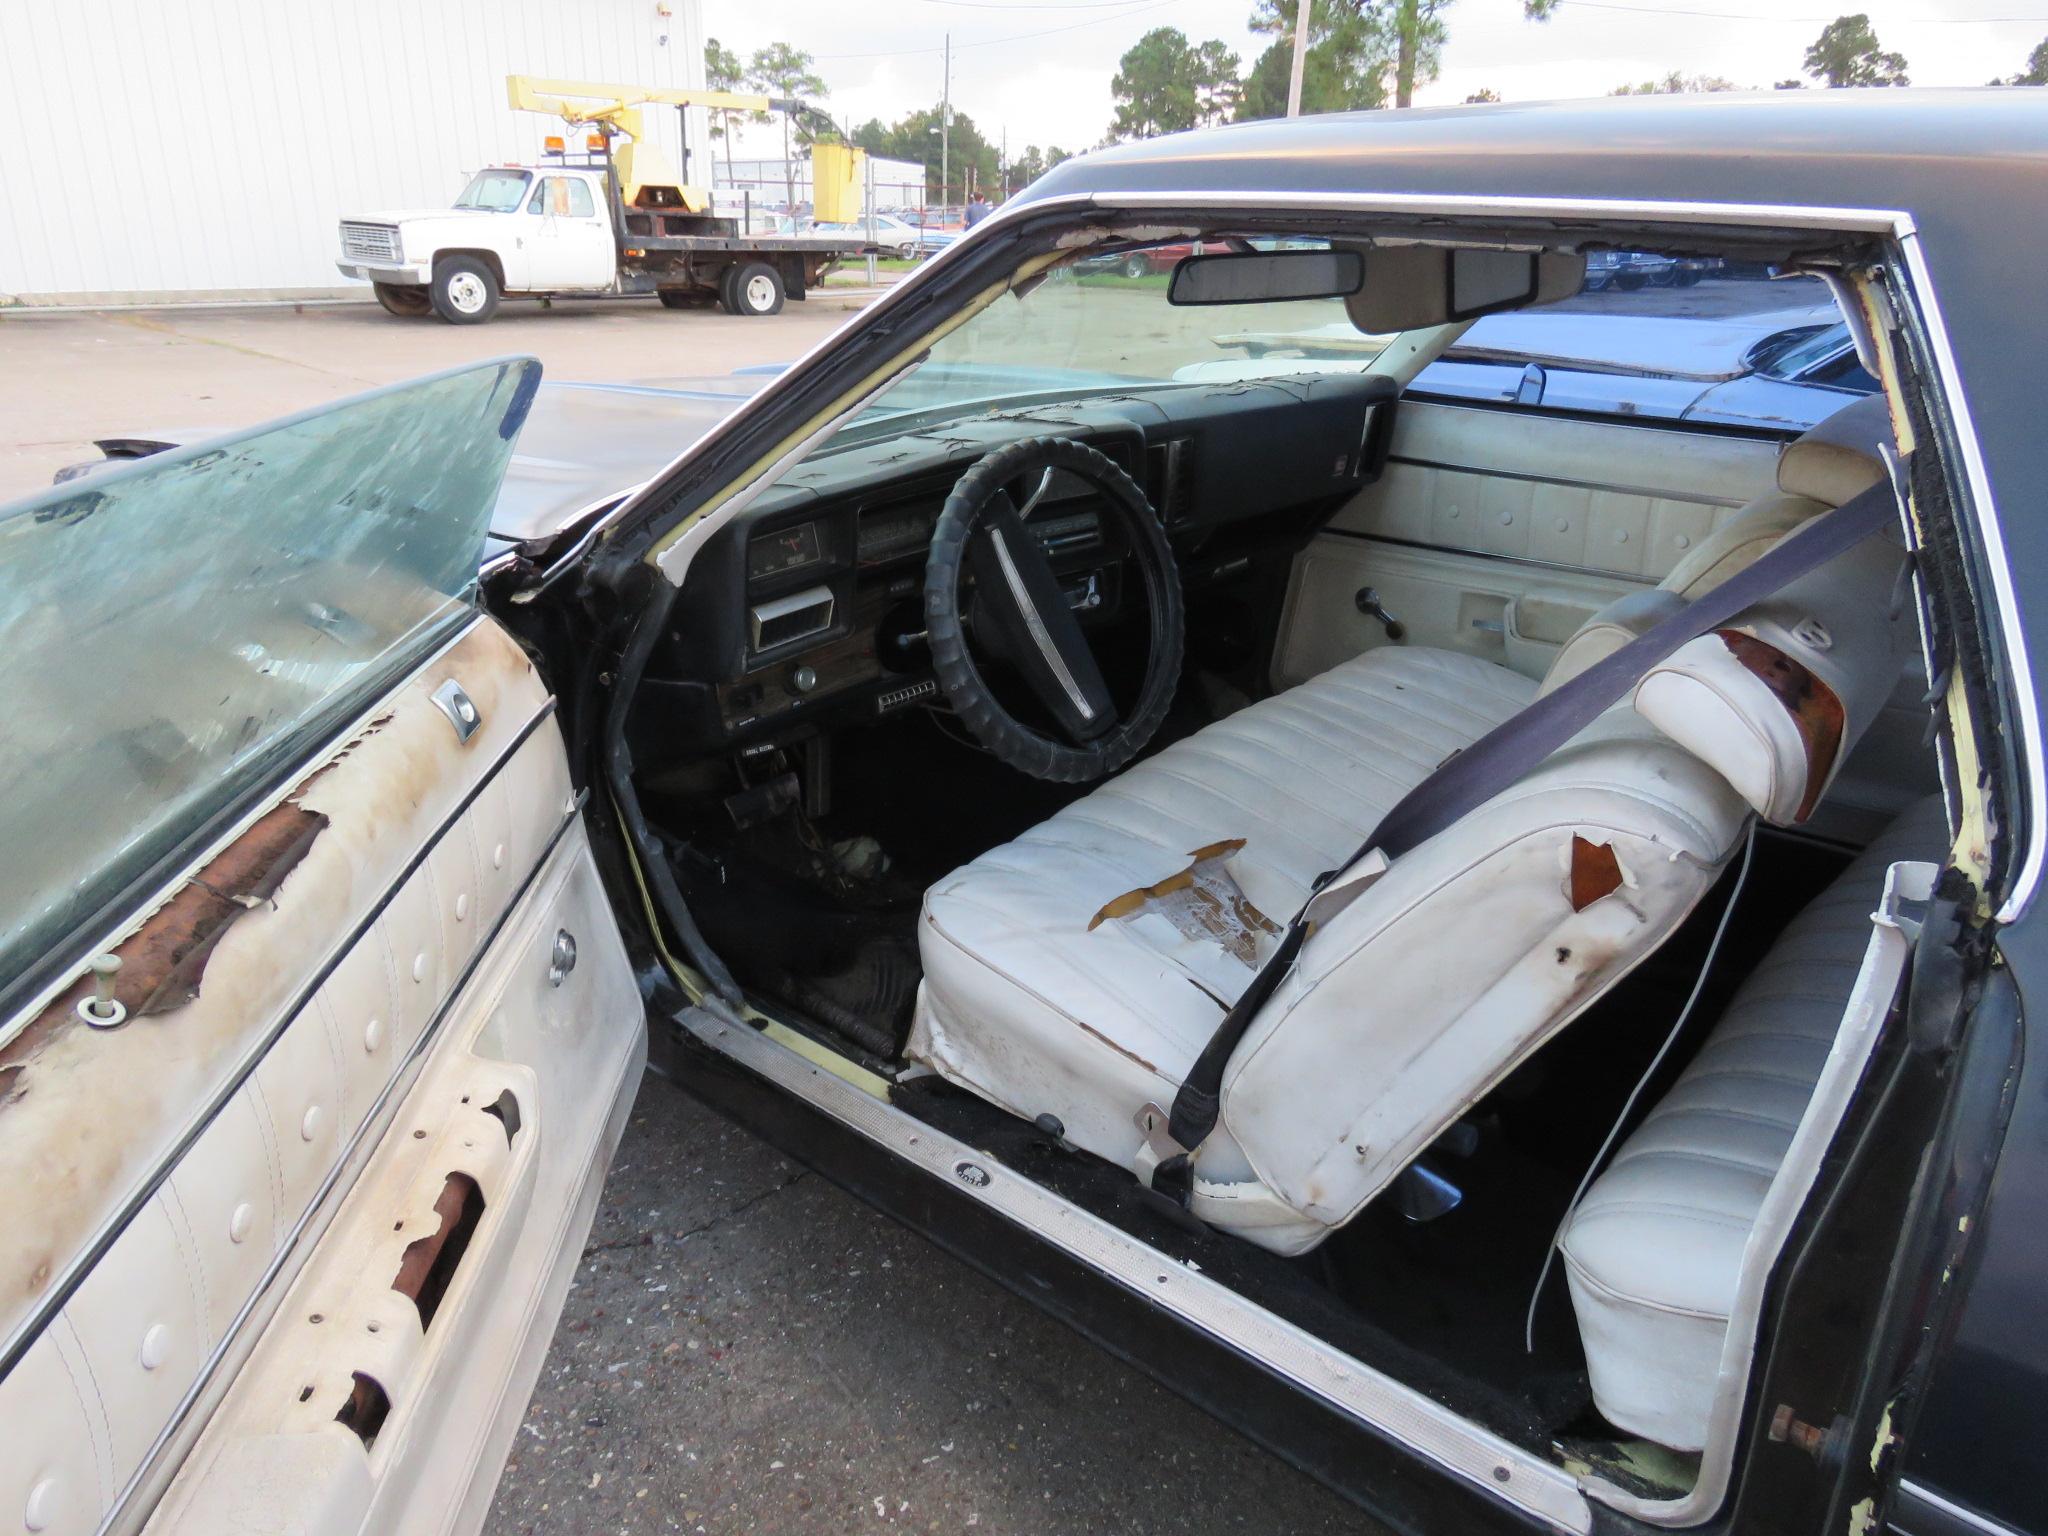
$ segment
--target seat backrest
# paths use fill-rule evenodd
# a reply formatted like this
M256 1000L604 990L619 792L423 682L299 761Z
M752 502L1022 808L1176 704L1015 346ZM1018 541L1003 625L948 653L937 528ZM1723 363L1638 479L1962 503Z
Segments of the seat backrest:
M1881 445L1892 440L1885 400L1872 395L1847 406L1784 447L1777 468L1777 488L1750 502L1688 552L1654 590L1632 593L1601 609L1565 643L1546 674L1540 692L1546 693L1623 646L1671 611L1741 572L1784 537L1884 478Z
M1515 785L1404 857L1306 941L1296 968L1253 1024L1223 1078L1222 1123L1260 1181L1305 1216L1339 1226L1492 1087L1665 940L1711 887L1739 845L1751 812L1785 824L1805 818L1881 702L1899 668L1886 604L1903 554L1889 539L1874 538L1654 667L1633 694Z

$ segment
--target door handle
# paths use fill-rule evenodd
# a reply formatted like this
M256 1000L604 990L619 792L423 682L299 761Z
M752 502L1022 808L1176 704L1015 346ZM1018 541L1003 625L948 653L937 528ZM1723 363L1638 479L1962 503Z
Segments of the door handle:
M1358 589L1353 598L1358 611L1381 622L1388 640L1398 642L1405 636L1405 625L1392 615L1373 587L1368 586Z

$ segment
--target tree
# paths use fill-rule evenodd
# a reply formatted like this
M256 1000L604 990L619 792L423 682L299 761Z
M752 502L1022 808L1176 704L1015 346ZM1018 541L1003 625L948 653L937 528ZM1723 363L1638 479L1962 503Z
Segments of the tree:
M775 43L754 52L747 70L747 83L766 95L806 102L826 94L827 84L811 70L812 56L785 43ZM807 146L818 138L810 119L785 110L781 115L782 120L787 209L793 214L796 206L795 171L791 140L793 118L798 143Z
M726 48L715 38L706 38L705 67L707 88L715 91L739 92L745 83L744 67L736 53ZM733 119L741 114L722 109L712 112L709 131L713 141L724 141L726 150L727 179L731 181ZM756 121L766 121L766 113L743 114Z
M944 203L957 200L932 180L938 169L940 107L916 110L891 126L872 119L853 132L852 142L875 156L916 162L925 168L928 195ZM955 187L988 190L998 187L999 159L997 148L982 136L971 117L956 110L951 114L949 169ZM1057 161L1050 157L1063 154L1056 150L1048 152L1047 169Z
M1201 127L1230 122L1235 115L1242 95L1239 56L1222 41L1211 39L1203 42L1195 51L1194 64L1196 95L1196 121Z
M1489 87L1483 87L1465 97L1465 104L1482 104L1499 103L1502 99L1498 92Z
M1436 79L1448 30L1444 15L1453 0L1317 0L1312 9L1301 108L1304 113L1384 106L1390 95L1395 106L1411 106L1415 88ZM1240 119L1284 114L1297 0L1257 0L1249 28L1276 38L1256 62L1246 84ZM1559 0L1521 0L1526 20L1547 20Z
M1385 76L1392 55L1376 0L1316 0L1311 9L1309 45L1305 59L1301 109L1304 114L1375 108L1385 105ZM1275 41L1259 56L1245 80L1237 112L1240 121L1284 116L1286 111L1296 10L1295 0L1259 0L1249 22L1252 31L1273 36Z
M1686 75L1678 71L1673 71L1661 79L1617 87L1610 95L1699 94L1732 91L1738 88L1731 82L1718 76Z
M1117 112L1109 131L1112 140L1147 137L1228 120L1237 107L1239 58L1220 41L1212 39L1194 47L1177 28L1161 27L1149 31L1123 55L1110 85Z
M1993 85L2028 86L2039 86L2048 85L2048 39L2044 39L2029 55L2025 70L2018 74L1989 82Z
M1827 25L1804 55L1804 72L1832 87L1908 85L1906 60L1899 53L1882 51L1867 14L1860 13L1841 16Z

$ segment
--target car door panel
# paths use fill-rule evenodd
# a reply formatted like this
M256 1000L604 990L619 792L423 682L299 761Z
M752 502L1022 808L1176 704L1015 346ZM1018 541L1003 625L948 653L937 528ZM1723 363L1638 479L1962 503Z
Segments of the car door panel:
M1612 599L1660 580L1701 539L1774 482L1777 440L1408 399L1398 409L1385 473L1342 508L1297 559L1274 659L1274 684L1289 686L1388 639L1382 622L1358 610L1357 594L1369 586L1406 630L1401 643L1464 650L1539 677L1575 623Z
M449 1409L447 1394L467 1376L515 1419L531 1380L514 1381L518 1352L493 1345L549 1329L571 1266L644 1052L644 1029L630 969L588 861L552 701L525 655L492 621L480 619L365 716L356 731L170 893L120 945L124 982L162 964L163 923L184 914L192 894L229 897L281 825L292 833L297 859L267 896L243 901L189 980L194 993L115 1031L86 1029L63 994L0 1051L13 1092L0 1111L0 1215L12 1237L0 1259L12 1282L0 1304L7 1395L48 1386L60 1338L76 1337L78 1411L104 1420L105 1463L87 1496L73 1452L0 1436L0 1492L59 1479L85 1528L138 1529L193 1447L212 1433L293 1273L309 1263L368 1288L352 1316L420 1320L377 1250L334 1248L321 1231L366 1167L378 1167L391 1139L445 1153L458 1128L474 1160L488 1128L523 1173L480 1164L471 1177L494 1195L455 1272L510 1286L511 1316L462 1363L405 1399L434 1434L465 1439L456 1466L489 1484L497 1466L479 1461L488 1428ZM558 988L548 981L558 905L575 869L577 962ZM333 1500L309 1504L339 1517L379 1483L343 1457ZM417 1123L391 1130L414 1079L450 1088ZM432 695L454 679L480 719L465 740ZM376 1370L405 1367L403 1333L369 1352ZM551 1200L531 1222L533 1187L571 1192L584 1182L589 1200ZM434 1196L386 1220L433 1225ZM323 1421L367 1453L326 1400ZM279 1506L274 1527L295 1523L301 1511Z
M89 1536L113 1494L106 1419L86 1366L67 1324L60 1317L0 1382L0 1423L7 1427L0 1439L0 1506L25 1528L52 1536Z
M269 1528L293 1512L302 1496L283 1485L291 1470L322 1466L327 1487L312 1504L349 1511L349 1530L472 1528L480 1520L575 1262L645 1053L637 993L581 828L570 822L541 875L441 1030L381 1140L148 1528L154 1533ZM444 1219L467 1197L481 1208L430 1314L394 1282L422 1272L421 1240L448 1248ZM337 1423L360 1378L374 1383L379 1405L372 1422ZM308 1445L343 1433L354 1442L355 1456L332 1458ZM556 935L572 934L578 959L562 973ZM543 1092L542 1084L581 1083L578 1093ZM462 1179L475 1194L449 1196Z

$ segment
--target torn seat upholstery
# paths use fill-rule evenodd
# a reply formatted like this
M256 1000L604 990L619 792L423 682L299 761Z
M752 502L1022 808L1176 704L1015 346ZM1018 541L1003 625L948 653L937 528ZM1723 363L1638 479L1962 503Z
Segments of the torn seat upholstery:
M1310 935L1294 968L1253 1021L1222 1077L1220 1123L1194 1155L1193 1213L1280 1253L1304 1252L1351 1218L1454 1120L1666 938L1716 880L1754 811L1790 820L1805 812L1895 674L1888 626L1858 623L1857 611L1879 612L1898 553L1888 545L1839 592L1830 565L1781 596L1754 628L1785 674L1752 686L1719 663L1735 640L1706 635L1667 659L1643 709L1620 703L1511 788L1408 854ZM913 1060L1025 1119L1054 1115L1070 1141L1145 1178L1172 1147L1164 1116L1194 1059L1322 873L1340 864L1395 803L1442 762L1528 703L1537 684L1487 661L1444 651L1390 646L1369 652L1168 747L1022 836L943 878L927 891L919 930L924 976L908 1051ZM1816 730L1783 725L1820 674L1827 699L1852 701Z

